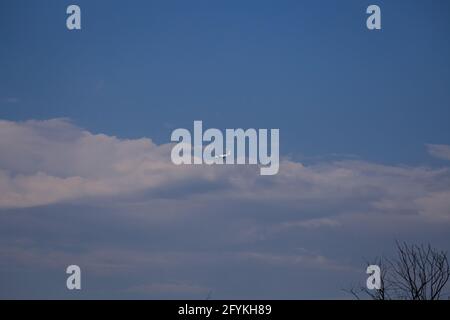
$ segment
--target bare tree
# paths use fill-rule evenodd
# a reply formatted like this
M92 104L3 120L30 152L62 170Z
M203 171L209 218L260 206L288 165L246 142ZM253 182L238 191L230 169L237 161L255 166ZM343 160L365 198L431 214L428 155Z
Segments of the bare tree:
M408 300L437 300L441 299L447 284L450 277L450 268L446 252L434 249L429 245L411 245L397 242L397 256L393 259L383 258L379 258L372 264L377 264L381 270L381 285L380 289L374 290L370 290L365 287L361 287L358 289L353 288L349 290L345 290L358 299L365 297L370 299L379 300L401 299Z

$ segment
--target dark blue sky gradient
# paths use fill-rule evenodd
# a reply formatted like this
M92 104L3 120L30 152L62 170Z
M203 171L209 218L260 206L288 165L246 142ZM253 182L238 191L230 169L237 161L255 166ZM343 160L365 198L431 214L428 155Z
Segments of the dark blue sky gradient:
M365 28L367 1L261 1L76 1L82 8L82 32L69 32L65 26L65 10L71 1L1 1L0 8L0 118L11 120L44 119L65 116L91 131L132 138L147 136L159 143L168 142L172 129L178 127L192 128L192 120L203 120L205 127L232 128L281 128L281 154L310 157L323 156L336 153L357 155L365 159L389 163L427 163L431 160L424 150L424 143L450 144L450 92L447 87L450 80L449 1L376 1L382 8L382 31L370 32Z

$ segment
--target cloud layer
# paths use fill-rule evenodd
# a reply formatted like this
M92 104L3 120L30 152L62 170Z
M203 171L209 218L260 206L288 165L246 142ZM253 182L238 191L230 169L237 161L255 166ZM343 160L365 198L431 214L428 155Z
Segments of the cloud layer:
M255 166L174 166L170 160L171 144L157 145L147 138L128 140L102 134L94 134L80 128L63 119L53 119L46 121L34 121L20 122L0 121L0 207L7 208L31 207L64 202L76 203L104 198L120 199L129 196L138 195L143 200L165 198L201 197L209 200L225 199L274 204L311 212L334 208L336 215L340 213L373 212L413 214L434 218L450 218L450 171L449 167L439 168L396 166L381 165L364 161L348 160L316 163L308 166L286 159L282 161L280 173L274 177L259 177ZM445 158L449 155L450 146L428 145L430 155ZM314 220L314 222L296 224L303 227L334 224L327 220Z
M19 297L29 297L36 279L47 279L41 294L35 297L44 298L62 286L60 282L52 279L70 264L79 264L89 277L85 298L192 298L203 299L213 291L213 298L287 298L342 297L342 289L356 279L365 279L365 261L389 250L396 239L430 243L442 249L448 249L450 214L450 170L448 166L438 167L389 165L357 160L322 160L307 164L287 159L281 160L279 175L262 177L257 166L174 166L170 160L171 144L157 145L147 138L129 140L89 132L64 119L54 119L49 121L0 122L0 280ZM447 146L427 145L431 156L445 158ZM10 289L0 289L0 297L16 297ZM27 287L18 279L32 277ZM56 294L59 299L67 292Z

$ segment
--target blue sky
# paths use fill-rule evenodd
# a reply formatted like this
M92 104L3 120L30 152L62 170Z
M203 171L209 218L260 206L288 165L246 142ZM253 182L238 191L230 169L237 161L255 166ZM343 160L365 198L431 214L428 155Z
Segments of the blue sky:
M352 0L340 1L46 1L2 0L0 4L0 121L0 188L4 192L0 200L0 253L4 258L0 270L0 297L46 297L50 295L71 296L60 288L52 259L79 259L94 271L95 290L83 292L89 297L201 297L211 290L220 298L247 297L284 298L341 297L340 287L358 278L357 268L367 252L388 252L396 238L448 246L449 183L450 107L450 5L448 1L375 1L382 8L382 31L367 31L365 9L373 2ZM212 170L207 178L202 171L181 173L182 178L172 176L167 150L173 128L192 128L193 120L202 120L205 127L228 128L280 128L280 154L288 159L274 180L253 177L251 172ZM125 272L108 276L98 276L101 259L122 265L108 255L131 261ZM82 31L68 31L65 25L67 5L77 3L82 9ZM320 267L342 279L331 283L324 280ZM114 171L132 163L139 170L130 174ZM39 285L54 289L33 291L36 275L43 275ZM162 172L140 163L151 158ZM147 267L155 272L142 286ZM207 228L223 224L221 231ZM292 187L304 195L290 194ZM76 231L65 224L71 220ZM361 245L355 246L354 239L360 239ZM155 254L146 259L144 252ZM245 176L248 181L235 182Z
M282 133L282 153L315 156L333 153L351 154L380 161L405 163L427 161L422 148L425 143L449 143L450 135L448 124L450 95L447 84L450 78L448 59L450 55L448 5L447 1L381 1L384 29L380 32L368 32L365 26L367 1L284 1L276 6L270 1L196 1L190 4L183 1L135 1L128 6L122 1L81 1L84 29L80 32L68 32L65 27L67 1L2 1L2 7L0 92L4 99L11 97L20 100L14 104L2 102L0 114L3 119L18 120L68 117L81 126L95 131L133 138L148 136L161 143L168 141L172 127L191 127L194 119L204 120L206 126L219 128L248 127L280 128Z

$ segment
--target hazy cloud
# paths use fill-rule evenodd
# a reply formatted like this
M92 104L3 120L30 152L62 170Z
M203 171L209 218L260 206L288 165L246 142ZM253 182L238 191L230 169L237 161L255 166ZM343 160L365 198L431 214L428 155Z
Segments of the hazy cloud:
M448 145L444 145L428 144L427 146L429 154L437 158L446 160L450 160L450 146Z
M15 104L20 102L20 99L16 97L9 97L2 99L5 103L11 104Z
M343 286L341 278L365 277L365 258L376 257L381 248L391 247L395 239L411 239L428 242L434 239L446 248L450 218L450 167L439 167L386 165L346 158L339 160L327 158L304 164L284 159L281 163L279 175L261 177L256 166L174 166L170 160L171 144L157 145L147 138L129 140L90 132L76 126L66 119L53 120L20 122L0 121L0 275L20 293L28 292L28 287L17 287L17 280L36 268L50 279L53 273L63 273L67 265L77 263L90 278L88 296L105 297L104 287L110 285L107 296L205 298L211 290L216 297L290 297L303 293L305 297L335 295ZM28 270L15 277L5 277L12 270ZM12 296L5 288L0 296ZM59 288L60 282L47 284Z
M185 208L189 208L189 198L201 199L205 206L226 200L233 202L253 202L262 205L278 206L292 210L315 212L333 211L333 215L372 211L397 214L415 214L430 218L450 218L450 206L448 194L450 190L450 168L413 167L381 165L364 161L348 160L315 163L308 166L288 160L282 160L280 173L273 177L262 177L257 174L257 167L251 166L176 166L170 162L171 144L157 145L147 138L128 140L102 134L94 134L80 128L63 119L52 120L19 122L0 121L0 208L31 207L68 201L75 203L107 197L117 202L124 197L134 197L134 201L146 201L160 199L178 199L184 203ZM279 228L336 226L339 222L319 217L308 217L309 221L285 221ZM429 145L430 153L443 157L450 147Z

